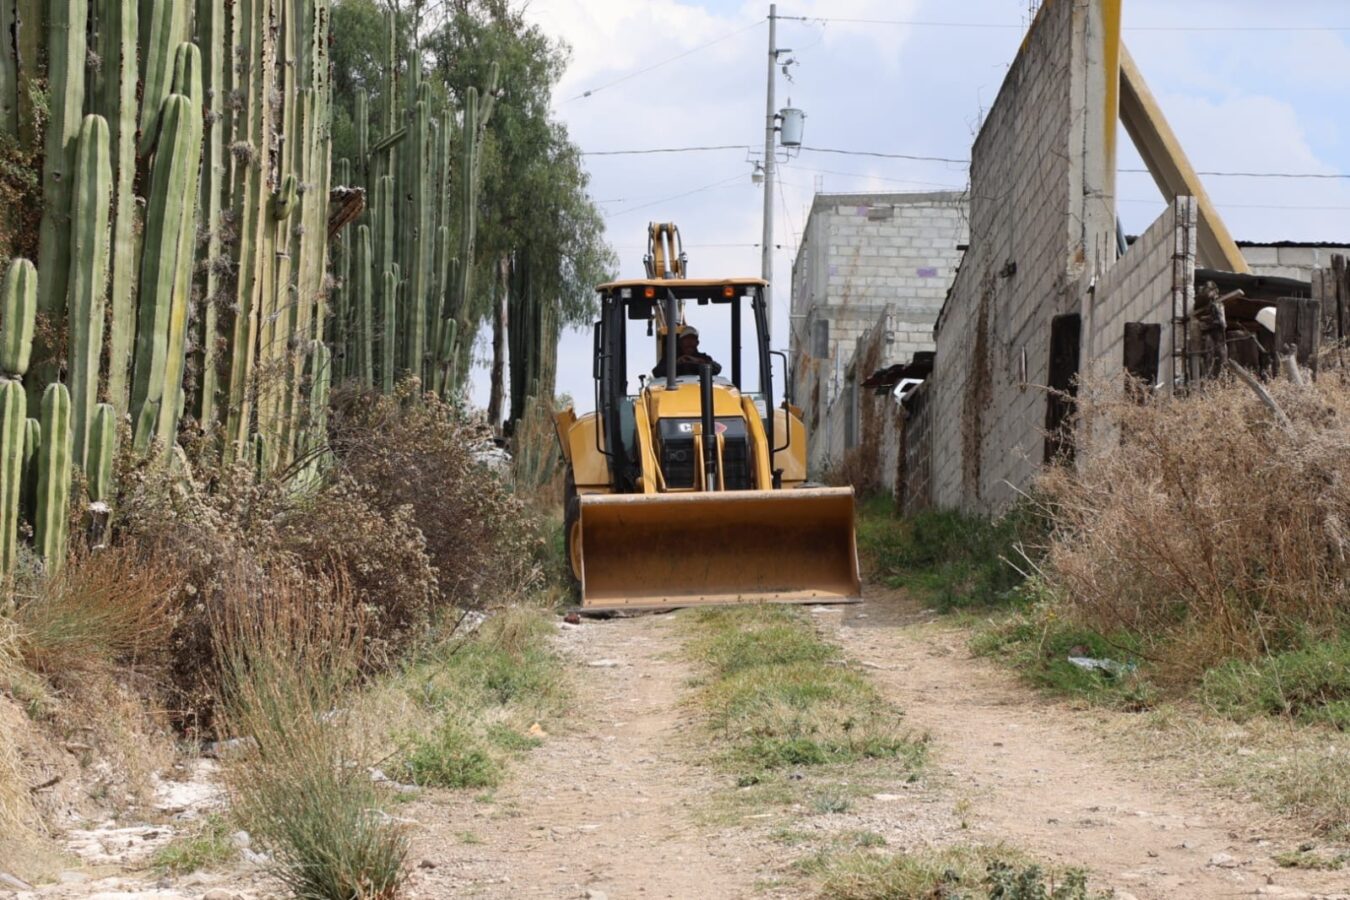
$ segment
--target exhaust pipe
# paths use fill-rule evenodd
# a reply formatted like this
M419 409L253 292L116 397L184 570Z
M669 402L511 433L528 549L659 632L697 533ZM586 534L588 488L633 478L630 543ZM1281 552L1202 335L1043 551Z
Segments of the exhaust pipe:
M677 387L677 365L678 343L676 331L676 325L678 314L678 302L673 292L668 289L665 315L667 331L665 346L666 385L667 391L674 391Z
M705 490L717 491L717 437L715 429L714 408L711 365L703 362L700 366L700 402L703 460Z

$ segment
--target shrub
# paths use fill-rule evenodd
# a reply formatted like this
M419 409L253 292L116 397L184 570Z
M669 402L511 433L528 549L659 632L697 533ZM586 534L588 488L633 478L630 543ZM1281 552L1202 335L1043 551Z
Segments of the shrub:
M348 475L339 473L308 496L298 498L294 505L280 512L275 526L280 548L293 555L302 569L312 577L337 567L345 573L354 601L363 606L368 642L365 663L392 656L393 652L425 632L430 622L436 590L436 574L428 559L425 537L412 521L411 510L405 506L382 512L372 496L372 489L356 482Z
M1350 386L1329 375L1311 386L1271 383L1269 390L1287 418L1285 426L1243 385L1226 379L1206 385L1188 397L1153 397L1136 404L1117 388L1089 383L1079 393L1080 410L1090 442L1074 467L1054 467L1039 481L1055 523L1046 574L1066 598L1075 620L1098 632L1127 631L1140 637L1142 654L1153 660L1158 674L1177 682L1192 682L1206 670L1230 658L1250 659L1299 647L1307 636L1330 637L1345 624L1350 546Z
M331 421L331 441L339 468L368 489L370 500L387 516L404 507L411 511L411 521L425 534L427 555L436 570L441 601L460 605L481 606L513 595L537 583L541 574L535 561L538 541L524 507L500 477L475 459L475 448L482 446L486 435L458 417L454 409L431 395L415 396L417 380L409 380L393 397L350 391L336 393Z

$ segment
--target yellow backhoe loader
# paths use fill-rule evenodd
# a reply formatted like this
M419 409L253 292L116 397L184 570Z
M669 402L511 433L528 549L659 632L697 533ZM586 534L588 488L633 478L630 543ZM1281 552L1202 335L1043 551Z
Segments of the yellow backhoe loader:
M773 355L782 359L786 387L786 355L770 350L765 281L757 278L693 279L685 277L686 262L674 224L658 223L650 226L646 278L599 285L601 313L594 332L595 412L580 416L570 407L557 415L557 431L567 468L565 527L568 559L585 609L614 610L757 602L846 602L861 599L852 489L809 486L806 480L806 435L800 411L785 399L775 407ZM730 349L728 378L718 376L710 362L677 355L681 335L692 332L684 311L690 302L729 319ZM629 392L628 323L647 327L657 367L650 381L642 376L637 393Z

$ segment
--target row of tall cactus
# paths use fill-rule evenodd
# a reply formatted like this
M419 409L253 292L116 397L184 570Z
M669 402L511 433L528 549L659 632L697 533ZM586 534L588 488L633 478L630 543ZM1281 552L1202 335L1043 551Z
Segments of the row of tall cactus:
M470 88L458 114L444 86L426 79L415 38L417 23L401 36L395 12L386 13L384 73L380 109L373 109L364 90L355 97L357 157L336 162L339 180L366 189L367 208L356 229L344 233L336 249L335 274L339 285L329 337L337 351L337 375L390 394L401 378L415 374L426 388L445 398L453 393L467 364L470 303L474 265L475 245L483 139L497 96L497 66L493 66L484 89Z
M310 462L322 446L331 357L324 345L330 168L329 0L0 0L0 146L24 147L43 140L37 264L16 257L14 246L0 246L0 258L9 257L0 315L0 583L12 573L27 521L37 553L53 568L65 558L73 473L81 470L90 501L104 510L113 497L112 472L118 434L126 424L136 453L171 452L185 433L214 438L221 460L265 457L274 470ZM46 116L34 113L35 86L46 84Z

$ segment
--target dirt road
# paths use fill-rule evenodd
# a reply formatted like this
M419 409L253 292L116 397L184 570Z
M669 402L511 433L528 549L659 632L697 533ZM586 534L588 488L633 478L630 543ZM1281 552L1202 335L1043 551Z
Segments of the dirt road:
M518 767L513 778L486 803L469 797L437 798L410 806L406 814L425 824L415 832L411 897L501 897L718 898L750 895L773 850L765 842L734 828L721 830L701 824L702 805L712 792L726 788L726 779L699 765L689 745L694 744L692 712L680 706L693 671L679 657L679 643L669 617L644 617L563 627L558 640L577 671L578 717L568 733L552 736Z
M1271 858L1275 852L1294 849L1305 837L1272 824L1267 814L1251 806L1225 802L1176 777L1170 778L1122 763L1104 744L1109 729L1094 728L1094 720L1124 713L1084 713L1035 695L990 661L972 657L968 649L969 631L925 614L901 595L876 589L871 602L818 618L852 658L868 668L884 694L903 708L911 725L927 732L933 739L934 767L967 804L973 838L1004 842L1058 864L1086 867L1125 898L1214 898L1250 895L1288 897L1350 897L1350 874L1282 870Z
M814 610L812 616L905 712L911 726L932 736L932 759L925 788L897 784L823 825L804 810L785 810L800 826L838 832L862 826L882 834L893 851L958 843L1002 843L1050 863L1086 868L1123 898L1350 897L1350 875L1279 869L1271 855L1297 845L1301 837L1275 827L1259 810L1209 797L1196 788L1111 762L1095 717L1036 696L1002 669L968 654L966 630L933 621L896 596L877 591L878 598L857 607ZM560 636L581 677L581 713L572 733L550 739L489 805L460 797L447 805L417 804L408 813L421 821L414 854L436 865L415 874L414 897L792 897L809 895L809 884L782 876L797 851L771 838L785 818L765 815L766 823L722 827L706 824L710 793L729 788L725 778L699 765L692 712L680 706L691 671L678 658L678 632L670 618L652 617L585 624Z
M763 808L735 817L716 816L716 799L736 791L727 775L700 763L709 748L688 698L694 672L682 658L679 616L653 616L561 627L557 640L575 678L576 710L572 719L516 764L506 785L488 794L429 791L392 811L408 823L413 842L410 898L700 898L792 898L812 896L813 885L791 869L792 862L849 834L879 835L890 854L954 845L1002 844L1048 863L1083 867L1124 900L1239 897L1350 898L1350 874L1280 869L1271 856L1297 846L1302 836L1283 830L1255 808L1218 800L1164 767L1134 765L1107 742L1103 718L1125 714L1080 712L1033 694L1004 669L968 654L968 630L923 614L898 596L874 590L872 600L850 608L814 608L808 613L904 712L911 728L930 737L930 764L916 784L901 767L878 761L864 791L843 812L813 810L806 804ZM127 897L192 898L222 886L245 898L271 896L255 868L158 883L141 876L50 887L24 897Z

